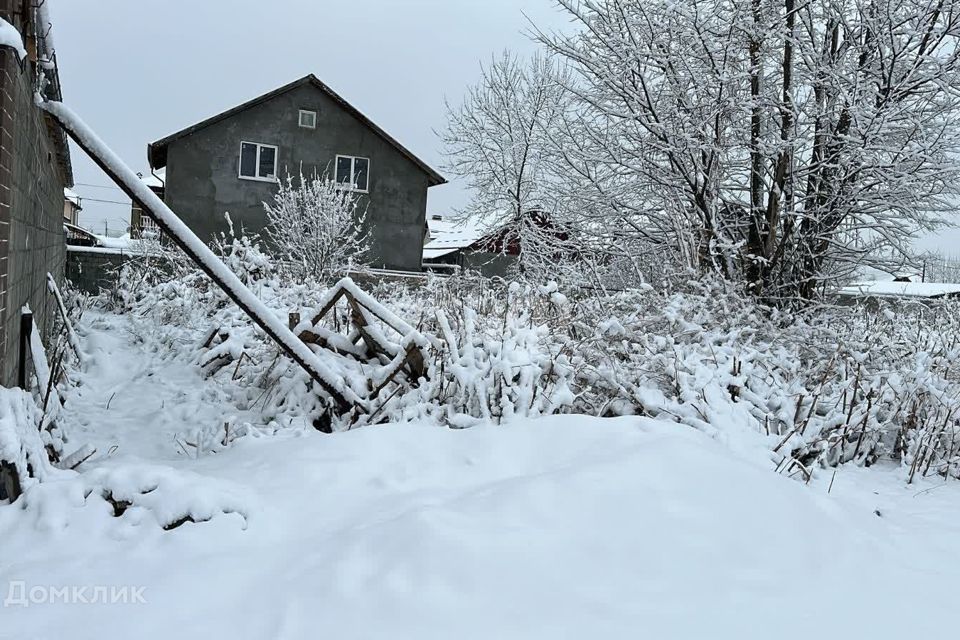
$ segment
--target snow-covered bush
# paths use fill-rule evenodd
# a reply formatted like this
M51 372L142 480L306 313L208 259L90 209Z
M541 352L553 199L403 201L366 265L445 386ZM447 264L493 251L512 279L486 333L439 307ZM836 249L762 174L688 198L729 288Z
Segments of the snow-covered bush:
M44 428L42 411L30 393L20 389L0 388L0 463L11 466L16 475L15 493L27 490L38 482L58 473L57 469L52 466L49 459L47 447L50 446L49 434ZM11 497L6 494L9 488L0 486L0 491L5 499ZM4 470L0 469L0 481L4 480Z
M880 307L822 307L798 315L763 307L722 279L671 279L670 286L601 293L597 289L560 291L554 282L540 287L467 276L430 279L415 286L382 282L370 291L383 304L429 338L432 344L426 377L417 384L404 385L372 400L371 411L357 422L334 419L333 429L346 429L367 423L424 420L461 429L485 420L506 423L516 418L557 413L583 413L602 416L642 414L700 429L737 447L765 448L773 468L804 479L820 469L847 463L869 465L883 461L898 461L910 476L934 474L960 477L960 376L953 364L960 353L960 304L951 301ZM172 358L189 357L232 397L240 411L259 410L267 431L322 422L330 407L323 393L199 273L186 273L146 287L123 299L141 339ZM316 309L326 289L313 281L289 281L250 240L236 241L226 248L225 258L280 318L295 310ZM264 428L237 424L230 433L210 433L208 448L228 445L232 438ZM348 321L348 310L336 308L323 322L330 331L341 331Z
M278 255L292 267L298 276L309 277L321 282L335 274L339 274L356 262L361 261L370 249L365 228L366 210L361 210L358 199L353 192L325 176L304 177L302 173L296 182L290 175L281 185L272 203L264 203L268 224L266 234Z

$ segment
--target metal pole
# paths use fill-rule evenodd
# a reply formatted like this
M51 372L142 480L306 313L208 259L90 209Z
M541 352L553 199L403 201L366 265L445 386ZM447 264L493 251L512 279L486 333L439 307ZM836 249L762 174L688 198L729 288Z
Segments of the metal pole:
M200 258L188 242L183 239L165 223L162 217L155 215L150 206L139 201L132 187L128 186L123 178L96 151L79 132L59 117L56 111L47 109L46 111L67 133L74 141L126 194L137 205L153 219L159 228L174 241L197 266L208 275L240 309L271 338L295 362L308 373L313 380L331 397L339 410L345 414L354 405L345 393L329 384L313 363L309 362L303 357L282 337L253 310L211 269ZM289 332L288 339L299 340L293 333Z

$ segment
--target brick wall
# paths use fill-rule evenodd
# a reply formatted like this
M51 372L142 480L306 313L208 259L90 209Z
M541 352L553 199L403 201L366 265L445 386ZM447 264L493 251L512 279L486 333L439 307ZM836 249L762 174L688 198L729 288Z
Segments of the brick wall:
M60 280L64 274L65 246L62 227L63 207L63 190L68 179L58 162L54 131L41 111L34 105L30 63L20 64L12 50L0 48L0 386L16 385L19 350L20 308L29 303L43 335L52 325L55 311L45 283L48 271ZM0 15L4 15L3 7L8 3L0 2Z

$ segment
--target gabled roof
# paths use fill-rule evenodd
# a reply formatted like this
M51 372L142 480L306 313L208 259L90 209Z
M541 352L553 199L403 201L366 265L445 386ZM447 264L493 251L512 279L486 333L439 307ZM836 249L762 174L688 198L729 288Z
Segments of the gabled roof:
M315 76L311 74L302 78L177 132L148 145L148 160L151 167L156 170L166 166L168 145L172 142L206 127L231 117L236 114L263 103L301 86L309 84L319 89L345 110L355 117L420 168L428 176L430 186L445 184L446 179L411 152Z
M71 203L78 210L82 210L81 201L80 197L78 194L68 187L64 187L64 196L65 200Z
M451 216L428 216L427 223L429 234L429 241L424 245L423 256L427 260L437 258L455 251L472 247L488 234L496 227L489 222L483 223L476 220L468 220Z

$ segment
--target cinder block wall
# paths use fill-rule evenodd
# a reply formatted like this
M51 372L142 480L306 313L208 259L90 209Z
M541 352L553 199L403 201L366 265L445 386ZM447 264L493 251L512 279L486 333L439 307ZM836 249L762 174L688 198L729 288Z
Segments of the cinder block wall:
M10 387L17 383L21 307L28 303L48 344L48 333L54 322L54 303L46 289L46 274L50 271L58 280L63 278L65 260L65 242L62 228L63 194L66 178L58 162L49 123L40 110L34 105L30 63L20 63L12 50L0 47L0 385ZM17 18L8 7L21 4L0 1L0 14L6 19Z
M110 290L115 289L118 283L119 273L122 267L130 258L129 254L99 252L80 247L73 247L67 252L66 269L66 278L77 290L90 295L99 295L103 289Z

